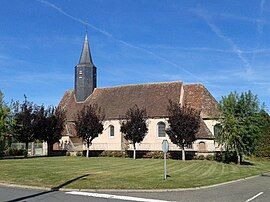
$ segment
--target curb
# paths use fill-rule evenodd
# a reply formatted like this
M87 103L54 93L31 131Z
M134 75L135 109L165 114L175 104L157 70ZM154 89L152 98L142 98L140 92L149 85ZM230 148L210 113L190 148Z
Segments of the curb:
M91 192L110 192L114 193L118 192L121 193L140 192L172 192L187 191L191 191L209 188L212 188L220 186L234 183L238 182L243 181L261 176L263 176L262 173L261 175L257 175L244 178L226 182L220 183L217 184L204 186L191 188L186 188L166 189L75 189L61 188L58 190L51 188L45 187L29 186L13 184L4 183L0 183L0 186L6 187L17 188L28 189L48 191L58 191L67 192L72 191Z

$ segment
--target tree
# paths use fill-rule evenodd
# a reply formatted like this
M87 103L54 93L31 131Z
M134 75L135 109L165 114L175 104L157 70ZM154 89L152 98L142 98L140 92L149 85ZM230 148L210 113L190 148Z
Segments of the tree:
M265 133L263 133L262 137L261 137L258 145L257 156L264 157L266 157L270 159L270 126L266 129Z
M35 128L34 133L36 138L42 141L48 142L47 143L47 155L51 157L51 152L53 148L52 148L54 143L58 142L61 138L61 134L64 128L65 116L65 112L59 108L57 108L50 106L46 110L44 106L41 106L35 109Z
M5 104L3 98L4 96L2 92L0 90L0 156L1 156L5 146L5 144L8 134L10 131L11 124L12 120L10 108Z
M219 108L221 112L220 122L222 127L220 132L216 138L217 142L224 147L226 151L235 151L237 156L237 163L240 164L242 160L244 154L249 155L253 153L256 147L257 142L263 131L265 123L265 119L262 114L262 109L260 106L257 96L252 94L251 91L241 93L240 97L236 92L231 93L227 96L223 97L219 104Z
M16 123L13 128L15 135L16 140L20 142L25 143L25 147L26 151L25 157L27 157L29 143L34 141L35 139L35 135L34 131L35 127L35 116L34 111L36 107L37 106L32 104L34 103L27 101L26 95L23 104L19 104L19 102L14 103L14 111L15 109L14 115L15 123Z
M266 124L263 130L262 134L258 139L257 145L256 146L255 155L258 156L262 157L266 157L270 159L270 118L267 112L263 111L262 114L263 117L264 115L266 122Z
M89 157L89 148L92 142L98 135L102 133L103 129L103 124L104 116L102 112L101 114L101 108L98 107L98 105L91 105L89 106L84 106L82 110L78 112L76 121L75 122L75 126L77 133L77 135L83 139L86 142L87 146L87 150L86 157Z
M120 130L124 135L125 139L132 142L134 150L133 151L133 158L136 159L136 143L140 143L144 138L147 132L148 132L148 128L146 123L147 117L146 109L140 109L136 104L134 107L127 110L126 114L122 119L120 122L121 127Z
M194 142L196 138L195 134L198 132L200 125L201 118L200 117L200 112L186 105L182 106L181 107L179 103L172 102L170 99L169 104L167 109L168 111L168 120L169 126L167 130L166 131L171 141L182 149L182 160L185 160L185 147L190 144Z

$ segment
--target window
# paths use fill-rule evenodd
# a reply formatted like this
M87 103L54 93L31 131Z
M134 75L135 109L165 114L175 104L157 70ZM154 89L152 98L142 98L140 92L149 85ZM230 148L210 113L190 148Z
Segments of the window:
M109 137L114 137L114 127L115 126L111 125L109 127Z
M79 70L79 78L82 78L83 73L82 70Z
M188 143L186 147L186 148L191 149L193 148L193 144L192 143Z
M165 129L165 123L161 122L160 122L157 124L158 128L158 137L165 137L166 136Z
M221 130L221 123L220 125L219 123L215 125L214 128L214 135L215 137L218 136Z

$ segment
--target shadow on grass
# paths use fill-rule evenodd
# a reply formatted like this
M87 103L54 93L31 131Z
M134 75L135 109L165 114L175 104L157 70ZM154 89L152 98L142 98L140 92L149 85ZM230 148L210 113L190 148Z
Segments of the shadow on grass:
M241 165L251 165L251 166L255 164L247 161L243 161L242 160Z
M51 190L38 193L27 196L22 197L15 199L13 199L5 202L15 202L25 200L31 198L32 198L43 195L54 192L58 191L65 186L74 182L75 181L76 181L84 177L89 176L89 174L85 174L85 175L80 176L72 179L56 187L51 188Z

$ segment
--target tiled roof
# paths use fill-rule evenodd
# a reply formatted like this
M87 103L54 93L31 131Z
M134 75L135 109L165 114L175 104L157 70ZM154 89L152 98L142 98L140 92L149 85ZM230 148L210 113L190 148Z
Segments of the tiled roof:
M199 131L196 133L196 138L201 139L214 139L214 137L210 130L208 128L203 120L204 119L201 119Z
M167 107L170 99L175 102L179 102L180 97L181 93L182 83L180 82L168 82L164 83L143 84L122 86L117 87L105 88L96 88L92 94L82 103L78 103L75 101L74 92L70 91L66 92L59 105L66 109L67 113L67 120L73 120L76 118L77 112L84 105L88 105L92 104L97 103L100 108L105 111L105 119L118 119L124 115L128 109L136 104L141 108L146 108L147 114L150 118L159 117L165 117L167 113Z
M185 95L183 102L201 111L202 118L207 118L216 117L218 113L217 108L217 102L205 87L200 84L183 85L182 82L177 81L175 82L170 82L146 84L129 85L116 87L104 88L96 88L92 94L83 102L76 102L73 90L67 91L64 95L59 105L61 107L66 110L67 121L73 121L77 118L77 113L84 105L88 105L96 103L105 113L105 119L118 119L124 115L128 109L136 104L141 108L146 108L147 114L149 118L159 118L167 116L167 111L168 101L171 100L175 102L180 102L181 96ZM204 137L209 138L212 134L202 120L200 129L198 133L198 137ZM184 88L184 95L183 91Z
M201 111L201 114L202 118L217 118L219 115L218 107L217 102L215 99L205 87L201 84L190 84L188 85L184 85L184 104L188 105L192 107Z

